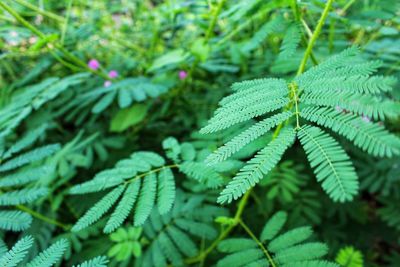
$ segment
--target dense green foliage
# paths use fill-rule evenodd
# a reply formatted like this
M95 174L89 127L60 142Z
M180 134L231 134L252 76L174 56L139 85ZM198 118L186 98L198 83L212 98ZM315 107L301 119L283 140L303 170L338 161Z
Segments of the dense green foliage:
M392 0L338 0L280 1L242 0L91 1L79 0L50 1L24 0L3 0L0 6L0 266L73 266L90 267L113 266L218 266L325 267L400 266L400 18L400 2Z

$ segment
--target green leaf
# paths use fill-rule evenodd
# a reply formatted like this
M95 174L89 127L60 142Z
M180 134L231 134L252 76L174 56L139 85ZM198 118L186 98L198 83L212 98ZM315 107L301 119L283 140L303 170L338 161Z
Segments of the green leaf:
M164 214L170 211L174 202L176 193L175 190L175 183L173 174L170 168L166 168L162 170L161 170L159 174L158 175L158 187L157 192L158 190L157 199L157 204L160 214Z
M32 218L29 214L19 211L0 211L0 229L5 230L17 231L21 231L26 230L30 226L32 222Z
M139 123L146 117L148 109L147 105L143 104L136 104L128 108L119 110L112 119L110 127L110 131L115 132L121 132L129 128L130 127Z
M363 261L363 256L361 252L357 250L352 247L345 247L341 249L340 250L336 257L336 262L341 265L339 266L346 267L362 267L364 266Z
M287 148L293 144L296 135L294 129L291 127L286 127L281 132L276 139L272 141L263 149L258 152L256 156L249 161L229 183L221 193L217 201L220 203L230 202L239 198L248 190L255 185L276 165L283 155Z
M280 211L276 213L267 221L261 233L260 240L264 242L273 239L278 233L281 230L287 219L287 213L282 211Z
M323 188L333 200L343 202L352 200L355 195L357 194L359 186L357 175L349 157L337 141L319 128L313 126L305 125L300 128L298 132L298 136L303 147L306 153L311 166L313 169L318 181L322 183Z
M33 245L33 240L32 236L26 236L18 241L11 249L0 258L0 266L9 267L13 267L18 266L18 265L25 257L28 253L29 248Z
M42 252L26 265L26 267L50 267L56 264L61 258L66 250L69 246L69 242L65 239L61 239Z
M140 187L140 181L141 180L137 179L130 183L118 205L116 207L110 218L107 223L104 229L104 233L110 233L122 225L122 224L128 216L136 200L139 193Z
M148 71L153 72L160 69L160 68L167 67L171 65L176 65L186 60L189 55L190 54L186 53L183 49L177 49L164 54L160 57L154 60L153 64L152 64L148 70Z
M138 200L135 210L134 219L134 225L137 226L144 224L151 212L155 203L156 193L156 188L157 184L156 175L153 173L146 175L144 179L143 184Z
M73 226L72 230L73 232L77 232L87 227L95 222L104 215L118 199L120 195L121 195L125 188L125 186L123 185L119 185L121 186L117 187L111 191L106 195L97 203L90 209L86 212L84 216L79 219L77 223Z
M197 38L193 43L191 47L191 50L192 54L202 62L206 61L209 55L210 51L210 45L206 42L204 38Z

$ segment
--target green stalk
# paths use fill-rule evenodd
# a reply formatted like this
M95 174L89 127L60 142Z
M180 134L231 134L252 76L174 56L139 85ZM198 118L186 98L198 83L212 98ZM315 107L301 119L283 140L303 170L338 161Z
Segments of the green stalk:
M303 73L305 69L306 65L306 64L314 46L321 31L333 2L333 0L328 0L326 4L322 14L320 18L312 36L309 42L298 70L297 75L299 75Z
M69 0L67 8L67 15L64 23L62 28L61 39L61 43L63 46L64 42L65 36L67 29L70 16L72 5L72 1L74 0Z
M270 263L271 267L277 267L273 259L268 251L262 243L254 234L248 226L241 220L240 219L239 223L246 232L257 244L261 249L267 258L269 263Z
M49 18L56 20L59 22L63 23L65 19L62 17L55 14L51 12L46 11L30 3L23 0L13 0L13 1L30 9L36 12L37 13Z
M16 208L29 214L38 219L48 223L59 227L65 229L63 230L68 231L71 227L72 226L68 225L62 223L58 221L47 217L27 207L23 205L17 205Z
M216 23L217 23L218 17L221 11L224 4L225 4L226 0L222 0L219 2L213 17L211 23L210 23L205 36L205 42L209 42L208 41L212 36Z

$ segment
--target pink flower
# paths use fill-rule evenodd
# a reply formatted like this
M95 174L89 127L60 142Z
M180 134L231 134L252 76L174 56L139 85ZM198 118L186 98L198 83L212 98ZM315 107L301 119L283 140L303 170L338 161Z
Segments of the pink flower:
M108 87L112 85L112 82L108 80L104 82L104 87Z
M112 79L118 77L118 72L115 70L111 70L110 72L109 70L108 77Z
M29 38L29 43L32 44L36 43L37 41L37 37L33 36Z
M100 66L100 63L95 59L91 59L88 63L88 67L93 70L97 70Z
M186 71L182 70L180 70L178 75L180 80L184 80L187 76L188 75Z

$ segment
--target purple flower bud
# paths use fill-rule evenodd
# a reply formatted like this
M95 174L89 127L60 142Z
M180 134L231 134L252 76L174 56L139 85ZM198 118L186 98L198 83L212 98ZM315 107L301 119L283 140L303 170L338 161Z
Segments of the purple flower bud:
M112 85L112 82L108 80L104 82L104 87L108 87Z
M110 72L109 70L108 77L112 79L118 77L118 72L115 70L111 70Z
M178 75L180 80L184 80L187 76L188 75L186 71L182 70L180 70Z
M88 67L93 70L97 70L100 66L100 63L95 59L91 59L88 63Z

